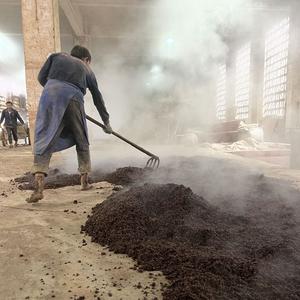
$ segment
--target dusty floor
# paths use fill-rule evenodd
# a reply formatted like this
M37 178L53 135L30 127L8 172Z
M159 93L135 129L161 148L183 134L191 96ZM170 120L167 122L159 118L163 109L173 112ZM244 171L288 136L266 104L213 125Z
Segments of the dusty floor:
M94 185L94 189L87 192L80 192L78 186L46 191L46 196L41 204L31 205L23 202L30 192L20 191L9 183L10 179L22 174L31 168L31 149L27 147L21 147L17 149L0 150L0 283L0 299L85 299L79 297L85 296L86 299L124 299L144 299L144 292L146 287L151 285L154 275L159 290L150 290L147 299L161 299L160 283L164 283L164 277L155 271L153 275L146 272L140 274L134 267L134 262L125 256L111 253L106 249L89 241L91 240L80 233L80 226L84 223L91 208L111 194L113 186L105 182ZM59 157L55 160L59 165Z
M140 273L135 269L133 261L126 256L113 254L101 246L91 243L90 239L80 234L80 226L85 223L86 217L89 213L91 208L108 197L112 192L113 186L105 182L94 185L94 189L87 192L80 192L78 186L46 191L46 196L42 203L35 205L28 205L24 201L30 192L19 190L8 181L13 178L23 174L30 169L32 157L30 147L21 147L16 149L6 149L0 148L0 284L0 299L84 299L80 297L85 295L85 299L144 299L144 292L153 282L153 275L146 272ZM233 160L260 173L288 181L300 188L300 171L283 168L253 160L249 160L230 155L217 154L212 155ZM120 161L112 158L114 153L106 151L92 151L93 166L104 166L105 161L113 162L109 168L119 167ZM54 167L58 167L63 169L76 168L74 151L69 151L63 156L54 157ZM160 282L165 283L164 277L155 273L157 290L152 289L146 299L161 299ZM211 155L200 149L182 148L172 148L173 155L187 152L191 155ZM160 154L163 164L170 154L170 149L160 149L152 151ZM144 156L140 156L133 153L135 163L143 164L146 160ZM110 159L105 158L102 153L109 153ZM130 160L124 162L121 166L130 165ZM120 150L118 149L115 156L117 159Z

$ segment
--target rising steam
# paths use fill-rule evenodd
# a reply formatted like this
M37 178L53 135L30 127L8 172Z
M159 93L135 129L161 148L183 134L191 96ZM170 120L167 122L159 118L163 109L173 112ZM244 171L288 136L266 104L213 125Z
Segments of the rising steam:
M113 50L110 57L94 66L96 72L99 78L112 119L112 125L139 140L147 140L159 142L169 142L175 133L191 127L201 127L214 121L215 115L215 82L217 65L226 61L228 49L228 43L232 35L248 31L252 21L251 10L247 9L251 0L192 0L182 1L162 0L150 7L148 12L147 19L142 19L140 24L136 24L136 35L142 31L148 36L155 37L149 40L137 40L135 47L140 50L140 54L135 61L126 62L127 56L122 54L130 47L124 42ZM102 46L94 44L93 51Z

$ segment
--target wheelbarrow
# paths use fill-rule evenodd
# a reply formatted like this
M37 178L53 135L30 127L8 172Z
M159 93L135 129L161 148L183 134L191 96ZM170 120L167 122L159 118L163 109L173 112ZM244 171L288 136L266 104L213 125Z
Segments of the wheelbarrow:
M160 161L159 157L150 152L136 144L126 138L122 136L116 132L112 131L112 134L125 142L129 144L140 151L144 153L150 157L148 161L147 160L146 168L153 168L151 169L157 168L159 167ZM105 130L105 125L104 125L91 117L87 115L86 114L86 119Z

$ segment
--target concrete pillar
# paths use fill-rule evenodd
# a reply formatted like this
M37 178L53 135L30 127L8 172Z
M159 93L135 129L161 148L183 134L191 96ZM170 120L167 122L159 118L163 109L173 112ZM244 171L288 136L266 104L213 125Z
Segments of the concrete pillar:
M290 168L300 169L300 71L300 57L299 53L300 45L300 21L298 12L300 8L300 4L295 2L292 7L290 15L290 39L289 54L288 75L288 79L286 111L286 128L288 137L291 144Z
M33 141L35 121L37 109L42 88L37 80L38 73L41 67L50 53L56 52L60 51L59 12L58 0L22 0L22 19L23 29L24 47L25 63L26 85L28 104L30 132Z
M294 4L294 6L291 10L290 17L290 44L289 49L288 72L288 85L287 89L288 93L287 95L286 116L286 129L288 130L298 128L300 127L300 112L299 108L300 104L300 57L299 53L300 45L300 21L298 12L300 8L300 4Z

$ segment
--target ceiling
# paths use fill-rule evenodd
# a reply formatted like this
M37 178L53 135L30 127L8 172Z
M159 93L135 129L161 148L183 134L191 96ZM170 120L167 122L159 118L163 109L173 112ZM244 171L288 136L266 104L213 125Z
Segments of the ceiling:
M100 57L107 54L111 54L112 50L121 49L123 55L136 57L141 51L141 47L147 47L147 44L157 38L158 31L163 29L160 24L161 20L153 13L154 8L163 0L61 0L69 3L77 14L73 18L73 22L80 23L81 35L87 36L94 41L94 44L101 45L97 51ZM0 0L0 32L6 33L17 36L21 36L22 32L20 0ZM287 5L294 0L262 0L256 2L248 9L257 11L277 14L286 9ZM70 16L66 16L62 8L60 11L60 23L63 48L68 51L74 42L74 38L76 31L70 22ZM69 14L68 9L64 10Z
M69 1L79 13L84 22L85 33L90 34L110 36L118 36L127 29L136 25L136 21L142 19L147 10L151 9L158 0L76 0L69 0ZM15 34L21 33L21 13L20 8L21 0L0 0L0 31ZM67 26L62 28L65 33L71 28ZM62 25L66 25L64 21Z
M151 32L151 27L155 27L155 23L159 21L153 18L149 21L149 12L162 0L68 0L80 15L83 21L84 33L90 35L97 37L123 38L127 37L131 37L136 34L144 38L153 38L147 34L147 32ZM21 15L20 6L21 0L0 0L0 31L15 34L21 34ZM260 10L272 10L285 9L289 3L296 1L294 0L262 0L254 2L253 6L249 9ZM72 30L67 21L62 18L62 34L71 34ZM138 26L142 22L144 27L139 30Z
M160 18L153 13L157 5L164 0L59 0L67 2L72 5L74 10L81 22L74 18L73 21L80 23L79 29L86 36L90 43L94 60L98 65L101 71L106 64L113 64L118 60L125 64L136 71L140 65L156 63L157 61L151 51L155 42L160 34L164 29ZM3 33L16 41L20 48L22 48L22 41L21 0L0 0L0 34ZM286 11L289 2L300 0L261 0L256 2L250 7L246 9L259 13L262 19L266 19L263 14L281 15L281 13ZM60 25L62 48L65 51L69 51L74 44L75 31L69 20L61 7L60 12ZM234 32L227 33L226 43L233 43L236 38L240 43L241 36ZM22 65L22 50L18 56L20 60L17 61L16 65ZM243 32L243 38L248 39L248 38ZM174 2L184 0L173 0ZM119 73L119 64L117 70Z

